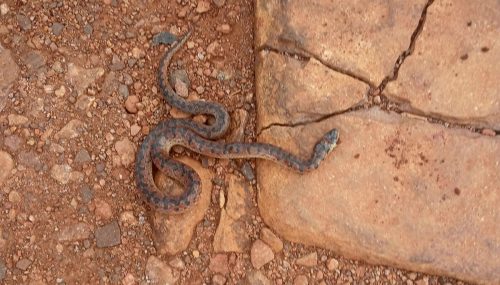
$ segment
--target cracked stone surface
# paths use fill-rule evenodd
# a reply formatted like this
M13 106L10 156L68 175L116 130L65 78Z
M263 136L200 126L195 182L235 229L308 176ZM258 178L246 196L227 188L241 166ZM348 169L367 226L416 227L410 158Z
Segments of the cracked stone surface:
M439 117L454 118L461 122L470 123L495 129L500 131L500 97L498 83L498 79L500 75L500 65L495 63L500 62L500 2L493 0L474 2L462 0L452 2L446 1L435 1L428 10L426 23L423 30L416 43L414 52L407 59L400 69L398 79L388 84L386 91L389 96L393 98L408 101L411 106L427 114L433 114Z
M328 114L345 110L363 100L369 88L367 84L346 75L333 71L314 59L305 62L272 52L262 51L258 56L257 73L262 74L257 80L256 88L259 103L269 107L265 109L258 109L259 114L258 129L273 123L289 124L302 121L311 117L316 118ZM267 96L267 94L274 94L274 96Z
M259 120L259 141L278 145L304 158L309 157L317 140L334 126L340 130L340 143L317 171L301 175L272 162L258 160L257 177L260 185L258 204L263 220L280 236L293 241L330 249L347 256L379 264L385 264L430 273L450 276L474 282L496 284L500 283L500 230L497 226L500 222L498 187L500 183L500 136L496 135L486 136L477 131L478 125L497 129L499 87L494 81L500 72L494 64L497 54L495 44L498 38L498 9L492 1L481 2L479 10L464 1L452 2L444 1L416 2L410 5L397 1L386 4L353 2L337 4L322 0L309 4L294 2L257 1L257 51L256 92ZM379 86L387 99L372 100L374 86ZM466 29L470 20L474 35L466 39L465 32L454 38L453 34ZM451 124L457 121L449 118L460 118L461 127ZM361 101L367 110L356 108ZM467 80L459 74L470 74ZM387 106L398 112L387 112ZM457 27L464 21L464 27Z
M469 280L500 282L500 262L496 257L500 255L500 230L497 225L500 221L498 186L500 182L500 139L488 137L462 130L450 130L442 126L428 123L372 108L366 111L359 111L338 116L320 123L292 128L284 127L273 127L263 132L260 139L280 146L304 157L308 156L317 140L331 127L339 127L342 142L323 163L318 170L302 176L271 162L261 162L257 172L261 187L258 202L263 220L281 235L290 240L332 249L351 257L364 259L373 262L389 264L414 270L445 274Z
M426 1L420 0L410 2L401 0L393 1L343 1L337 4L327 0L301 1L274 1L258 0L256 6L256 47L268 46L287 51L317 58L341 71L351 74L373 84L380 82L392 69L395 61L401 51L409 45L410 40L409 36L417 24Z

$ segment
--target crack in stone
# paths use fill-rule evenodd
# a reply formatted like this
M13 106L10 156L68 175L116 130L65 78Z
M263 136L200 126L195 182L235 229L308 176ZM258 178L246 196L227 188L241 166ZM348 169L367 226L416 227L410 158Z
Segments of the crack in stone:
M423 29L426 21L428 9L434 2L434 0L428 0L423 9L418 23L410 38L410 43L407 49L402 52L396 60L393 69L389 75L385 76L378 86L371 82L366 78L346 70L333 65L324 60L319 56L305 49L298 43L288 40L281 40L282 48L275 47L270 44L266 44L257 49L257 52L266 51L273 52L302 61L307 61L313 58L328 68L334 71L345 75L367 84L370 87L367 93L368 101L364 100L347 109L331 113L315 118L296 122L286 123L272 123L263 127L256 133L258 137L266 130L275 126L286 127L295 127L323 121L333 117L362 109L370 109L377 106L386 111L391 111L400 115L407 114L422 118L429 123L442 125L448 128L464 129L484 135L489 131L494 132L494 136L500 136L500 130L492 129L475 125L471 123L462 123L459 118L448 117L438 114L430 114L411 106L411 102L403 103L392 100L382 94L388 83L397 80L400 69L406 58L413 54L417 40Z
M368 79L362 76L341 68L329 63L323 59L319 56L303 48L297 44L292 44L293 48L286 47L283 49L273 46L269 44L265 44L258 49L257 52L266 51L272 52L289 57L296 59L300 61L308 61L313 58L329 69L336 72L350 77L354 79L362 82L368 85L372 89L376 88L375 84Z
M295 122L287 123L276 123L278 122L271 123L261 128L257 133L257 137L261 135L264 131L276 126L283 127L289 127L293 128L298 126L302 126L314 123L318 123L339 115L357 111L361 109L366 109L372 107L366 105L367 101L363 99L363 100L350 107L346 109L319 116L320 117Z
M413 54L417 40L424 27L426 20L428 8L433 4L434 0L428 0L422 11L421 16L417 25L410 38L410 43L407 49L402 52L397 59L394 65L392 72L383 79L377 88L373 89L371 95L378 95L382 93L389 82L395 81L398 77L398 75L400 68L405 61L407 57Z
M370 90L368 95L370 97L370 106L367 108L371 108L374 106L379 106L383 109L400 114L409 114L420 117L425 118L427 122L442 125L448 128L455 128L466 129L470 131L484 135L486 129L495 132L496 136L500 135L500 130L495 130L482 127L469 123L462 123L459 118L448 117L438 114L430 114L413 107L410 102L401 103L390 99L382 94L388 83L397 80L400 69L406 58L413 54L417 40L423 29L426 21L428 8L434 3L434 0L428 0L421 13L421 16L417 25L410 38L410 43L407 49L400 54L395 63L391 73L385 77L377 87ZM380 97L380 102L375 102L372 98L376 96Z
M446 116L436 113L429 113L419 109L413 107L409 101L402 101L392 100L386 96L382 94L380 96L381 100L381 104L374 104L380 106L384 110L391 111L400 114L407 114L425 119L429 123L442 125L446 127L446 128L463 129L484 135L489 131L495 132L495 136L500 135L500 130L492 129L487 127L479 126L478 124L470 123L465 123L462 119L455 117ZM370 106L370 108L374 106Z

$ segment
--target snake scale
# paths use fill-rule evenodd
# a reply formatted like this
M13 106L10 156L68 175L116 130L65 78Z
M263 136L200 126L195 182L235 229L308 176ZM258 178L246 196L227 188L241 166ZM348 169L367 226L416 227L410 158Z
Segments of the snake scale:
M336 145L338 138L338 131L333 129L326 133L314 147L314 151L309 160L303 160L276 146L264 143L222 143L214 140L222 137L228 129L231 117L223 106L215 102L197 101L187 101L176 94L168 82L164 81L163 69L168 66L173 56L187 40L192 32L188 32L177 41L164 55L160 62L158 73L158 80L160 89L168 104L190 114L207 114L214 117L214 122L209 125L198 123L188 119L170 119L159 123L146 137L143 141L136 157L136 184L146 201L156 208L169 212L181 212L197 201L201 190L201 180L197 173L190 167L172 158L169 153L173 145L180 145L194 152L211 157L222 158L255 158L266 159L277 162L301 173L316 169L327 154L331 152ZM161 194L153 179L153 164L161 171L181 184L185 189L184 193L177 197L171 197Z

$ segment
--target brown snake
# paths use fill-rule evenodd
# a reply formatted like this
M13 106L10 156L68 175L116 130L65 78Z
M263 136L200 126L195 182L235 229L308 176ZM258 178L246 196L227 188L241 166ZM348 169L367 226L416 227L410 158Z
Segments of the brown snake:
M185 42L192 32L188 32L169 50L165 54L160 63L158 74L159 87L169 105L191 114L209 114L215 118L214 123L210 125L201 124L185 119L172 119L161 122L146 136L137 154L136 163L136 182L146 201L158 208L170 212L180 212L196 202L199 196L201 187L201 180L197 173L190 167L169 157L169 152L174 145L180 145L193 151L207 156L219 158L257 158L266 159L280 163L301 173L316 169L327 154L333 150L338 139L338 133L335 128L327 132L315 146L314 151L309 160L303 160L276 146L263 143L220 143L212 140L222 137L226 132L229 126L230 116L223 106L215 102L195 101L188 101L178 96L164 79L162 75L163 68L169 65L171 58ZM186 191L180 197L169 197L161 194L153 179L153 163L159 170L175 180L185 187Z

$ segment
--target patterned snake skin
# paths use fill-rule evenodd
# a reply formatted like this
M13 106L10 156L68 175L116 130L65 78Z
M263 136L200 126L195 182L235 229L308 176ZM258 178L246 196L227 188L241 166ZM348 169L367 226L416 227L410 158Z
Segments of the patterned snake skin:
M158 78L160 89L168 104L190 114L207 114L216 118L211 125L200 124L188 119L171 119L162 122L146 136L137 154L136 161L136 183L146 201L156 208L169 212L181 212L197 201L201 188L201 180L197 173L190 167L171 158L170 151L174 145L180 145L197 153L216 158L258 158L271 160L302 173L316 169L320 163L334 148L338 139L338 133L336 129L327 132L316 145L310 159L305 161L276 146L263 143L220 143L212 140L222 137L227 131L230 121L230 116L223 106L215 102L195 101L187 101L177 95L169 84L165 81L162 73L165 66L168 66L172 57L187 40L192 32L187 32L170 50L166 52L160 63L158 74ZM161 171L181 184L186 190L180 197L172 197L162 195L155 183L153 177L153 164Z

